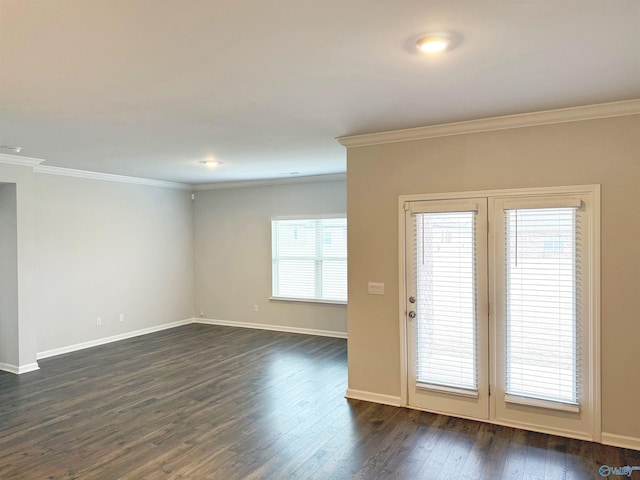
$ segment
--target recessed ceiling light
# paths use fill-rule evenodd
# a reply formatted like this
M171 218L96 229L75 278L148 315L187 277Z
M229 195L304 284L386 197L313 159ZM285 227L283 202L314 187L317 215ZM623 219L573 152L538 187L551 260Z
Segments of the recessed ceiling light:
M19 153L22 151L22 147L16 146L10 146L2 145L1 147L0 145L0 149L2 149L10 151L14 153Z
M416 46L421 52L430 53L435 53L442 52L446 50L450 47L451 43L451 38L449 35L442 33L435 34L430 34L425 36L421 38L416 42Z

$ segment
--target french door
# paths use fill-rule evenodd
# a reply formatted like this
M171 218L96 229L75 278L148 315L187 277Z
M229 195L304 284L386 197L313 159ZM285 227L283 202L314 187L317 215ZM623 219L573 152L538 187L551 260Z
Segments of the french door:
M406 235L411 255L407 269L408 293L407 332L412 341L408 350L409 378L409 399L412 406L469 417L487 419L489 414L488 380L488 327L487 256L478 252L486 252L487 198L471 198L463 200L411 202L407 213L409 230Z
M599 394L595 384L598 377L596 294L597 187L569 187L543 194L539 190L496 192L462 198L422 199L414 197L402 204L404 212L404 255L403 322L406 345L406 404L411 407L580 438L595 439L599 433L597 410Z

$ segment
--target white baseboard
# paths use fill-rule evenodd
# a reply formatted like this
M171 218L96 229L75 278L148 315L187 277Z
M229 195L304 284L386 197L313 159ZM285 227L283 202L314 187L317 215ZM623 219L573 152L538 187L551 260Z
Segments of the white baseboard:
M59 348L36 353L36 358L39 360L84 349L106 344L122 340L152 333L193 323L193 318L183 320L169 323L129 332L112 336Z
M15 374L21 374L30 372L38 370L39 366L37 362L25 365L19 366L14 365L0 362L0 370Z
M191 318L183 320L116 335L40 352L35 355L38 360L73 352L122 340L152 333L189 324L196 323L236 327L269 330L303 334L339 338L346 338L346 333L333 331L310 329L294 327L239 322L231 321L195 318ZM20 369L12 365L4 364L0 363L0 370L3 370L14 373L24 373L38 369L37 363L30 365L21 367Z
M212 319L196 318L192 320L196 323L244 328L267 330L291 333L340 338L346 339L347 335L346 332L303 328L297 327L276 325L252 323Z
M0 362L0 370L10 373L15 374L19 374L19 367L15 365Z
M394 406L401 406L401 400L399 396L393 396L358 390L351 389L347 389L346 398L357 400L361 400L370 402L377 403Z
M636 450L640 450L640 438L602 432L602 443L608 445L624 448Z

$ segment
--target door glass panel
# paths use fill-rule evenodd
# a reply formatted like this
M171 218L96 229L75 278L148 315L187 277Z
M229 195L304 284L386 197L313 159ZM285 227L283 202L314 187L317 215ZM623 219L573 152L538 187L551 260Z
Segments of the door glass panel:
M578 367L577 342L579 322L577 318L576 259L576 233L576 208L543 208L535 209L505 210L506 250L505 254L506 306L506 394L574 404L578 404Z
M417 301L416 344L416 384L435 385L473 390L477 390L476 288L476 243L475 238L476 212L461 212L416 213L416 279Z

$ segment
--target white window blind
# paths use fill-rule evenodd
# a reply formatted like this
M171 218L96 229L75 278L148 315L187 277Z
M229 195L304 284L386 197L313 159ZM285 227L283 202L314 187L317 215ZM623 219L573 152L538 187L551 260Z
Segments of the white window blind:
M347 240L346 217L338 218L282 219L272 219L272 296L276 298L341 302L347 302Z
M417 300L416 377L417 384L427 387L431 385L477 391L476 287L476 211L454 212L415 213L417 263L415 271L418 296Z
M505 209L504 214L505 221L506 335L506 395L531 398L577 405L579 401L579 371L580 319L578 278L581 261L581 231L579 210L575 207L541 208Z

